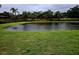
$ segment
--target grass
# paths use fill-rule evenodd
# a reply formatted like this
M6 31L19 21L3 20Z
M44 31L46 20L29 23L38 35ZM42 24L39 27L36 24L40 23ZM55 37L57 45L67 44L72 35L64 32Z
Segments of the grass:
M26 22L15 22L17 23L12 23L0 24L0 54L3 55L9 54L10 55L20 55L18 54L27 55L55 55L53 54L58 55L56 54L60 55L64 54L65 55L75 55L79 54L79 30L75 30L69 31L71 30L65 31L53 31L39 32L34 32L24 31L18 32L20 31L16 32L16 31L11 32L13 31L8 31L4 30L5 27L10 26L14 26L18 24L22 24ZM29 23L28 21L27 23Z

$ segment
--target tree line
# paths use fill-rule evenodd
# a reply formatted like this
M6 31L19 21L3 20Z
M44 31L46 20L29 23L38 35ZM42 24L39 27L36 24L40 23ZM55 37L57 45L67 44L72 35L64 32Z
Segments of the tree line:
M40 11L36 12L35 10L35 12L31 12L23 11L21 15L19 11L17 10L19 9L13 8L12 9L11 7L10 12L5 11L2 13L0 13L0 18L9 18L11 22L12 21L24 21L37 20L42 20L43 19L51 21L56 19L59 20L62 18L79 18L79 6L78 5L74 6L73 8L71 8L65 12L62 12L58 11L54 12L51 10L44 11ZM6 17L1 17L1 15L4 16L8 16ZM2 7L0 4L0 9Z

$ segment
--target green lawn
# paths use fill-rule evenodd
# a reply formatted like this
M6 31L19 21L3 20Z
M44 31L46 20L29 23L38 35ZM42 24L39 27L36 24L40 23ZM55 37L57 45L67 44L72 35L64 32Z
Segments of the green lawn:
M18 30L18 32L14 31L13 32L11 31L7 31L3 29L8 26L13 26L19 24L26 23L24 22L18 22L16 23L10 23L4 24L0 24L0 54L11 54L9 55L13 54L11 55L16 54L24 54L29 55L29 54L33 55L31 54L36 55L40 54L44 55L43 54L47 55L60 54L58 55L63 54L68 54L66 55L73 54L79 54L79 30L75 30L69 31L71 30L67 31L54 31L40 32L35 32L23 31L19 32Z

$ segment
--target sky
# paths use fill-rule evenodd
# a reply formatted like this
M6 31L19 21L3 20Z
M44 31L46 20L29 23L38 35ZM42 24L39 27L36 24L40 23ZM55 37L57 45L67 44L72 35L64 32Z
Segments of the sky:
M50 9L51 10L55 12L56 11L64 12L71 8L75 6L75 4L2 4L2 7L0 8L0 12L4 12L5 11L10 12L10 10L12 7L17 8L19 9L17 10L21 13L24 11L32 11L30 12L37 11L46 11Z

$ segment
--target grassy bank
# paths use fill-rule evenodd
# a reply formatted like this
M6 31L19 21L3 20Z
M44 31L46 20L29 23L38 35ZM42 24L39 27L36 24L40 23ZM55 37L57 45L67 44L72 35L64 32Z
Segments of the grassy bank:
M47 22L45 23L50 22L79 22L79 18L59 18L61 19L55 18L50 19L52 20L48 19L34 19L28 20L27 18L25 19L16 19L16 23L17 22L21 22L19 21L24 22L34 22L32 23L39 22ZM0 23L8 23L15 22L15 21L14 21L10 19L0 19Z
M53 32L55 31L40 32L31 32L23 31L21 32L17 31L19 32L13 31L15 32L9 31L4 30L5 27L10 26L14 26L18 24L22 24L26 22L18 22L16 23L10 23L4 24L0 24L0 54L36 54L34 55L39 54L47 54L51 55L56 54L79 54L79 30L67 31L57 31Z

